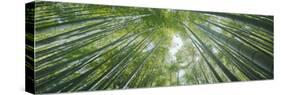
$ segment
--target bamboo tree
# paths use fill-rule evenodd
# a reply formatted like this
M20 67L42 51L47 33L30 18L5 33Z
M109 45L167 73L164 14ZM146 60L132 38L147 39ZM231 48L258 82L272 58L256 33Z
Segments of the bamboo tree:
M268 32L272 34L273 30L273 23L269 22L270 23L266 23L262 21L260 21L255 19L240 15L233 14L219 13L203 12L204 13L215 15L216 15L229 18L235 20L236 20L247 23L251 24L255 26L260 27L267 30Z
M152 51L149 52L151 53L147 54L147 55L143 60L143 61L134 72L134 74L133 72L129 79L123 87L123 88L127 88L127 87L134 77L136 77L137 73L140 72L140 71L143 67L145 63L149 56L149 54L150 56L157 47L158 49L159 43L160 45L161 39L152 50Z
M189 30L187 31L191 31L190 32L197 40L200 44L200 45L208 54L209 56L210 54L210 58L211 56L214 61L215 59L216 64L223 70L226 76L228 76L228 78L232 81L238 81L238 78L231 73L224 65L211 51L211 50L208 49L207 46L205 46L201 40L194 34L196 33L193 33L193 32L190 28L185 25L185 27Z
M198 46L195 42L195 41L192 40L193 43L195 47L196 47L200 54L203 58L205 62L208 66L216 78L219 82L223 82L223 80L222 80L217 72L211 64L203 54L201 50L200 50Z
M244 45L236 40L232 38L229 38L214 31L202 25L198 25L198 26L206 31L209 31L204 33L210 33L208 34L215 36L213 37L220 41L228 45L248 58L267 71L272 73L273 67L273 59L266 55L258 51L254 51L256 50L250 48L250 47Z

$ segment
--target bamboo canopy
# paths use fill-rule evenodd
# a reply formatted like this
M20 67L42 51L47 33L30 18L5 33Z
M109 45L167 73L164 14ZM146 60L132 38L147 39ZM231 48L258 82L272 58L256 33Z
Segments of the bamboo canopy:
M35 83L36 93L48 93L102 90L136 88L168 86L202 84L241 81L273 79L273 16L254 15L190 11L180 10L126 7L69 3L47 2L40 1L36 2L35 13L35 35L27 34L28 37L35 42L34 53L35 51L35 59L28 59L34 61Z

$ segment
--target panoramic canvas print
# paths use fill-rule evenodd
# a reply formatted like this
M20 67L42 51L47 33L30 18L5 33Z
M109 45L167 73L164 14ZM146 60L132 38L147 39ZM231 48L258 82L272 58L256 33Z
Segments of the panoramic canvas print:
M68 3L37 1L26 4L26 91L33 93L56 93L86 91L108 90L138 88L162 87L171 86L184 86L202 84L208 84L232 82L258 80L264 80L273 79L273 16L263 15L195 11L172 9L165 9L133 7L88 4Z

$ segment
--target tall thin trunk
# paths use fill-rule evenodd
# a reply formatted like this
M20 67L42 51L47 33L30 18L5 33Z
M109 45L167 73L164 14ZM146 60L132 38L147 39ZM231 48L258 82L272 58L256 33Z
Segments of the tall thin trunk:
M215 31L210 29L205 26L201 25L197 25L202 29L203 29L206 34L208 34L208 36L214 37L218 41L223 43L227 45L238 52L242 54L267 71L271 73L273 73L273 58L268 56L265 54L255 50L232 38L230 38L226 36L216 32Z
M273 22L271 23L265 23L261 21L255 19L240 15L234 14L218 13L208 12L204 12L202 13L206 13L208 14L220 16L229 18L234 20L238 20L238 21L250 24L255 26L260 27L266 30L271 34L273 33Z
M220 81L218 82L223 82L223 81L217 72L211 64L207 59L199 48L199 46L195 43L196 42L192 40L193 43L195 47L196 47L200 54L203 58L205 62L216 78L216 80Z
M208 56L209 54L210 56L216 63L220 68L222 71L223 69L224 74L232 81L238 81L239 79L231 73L228 69L228 67L227 69L224 65L212 52L199 38L189 27L185 25L185 26L196 39L199 43L199 47L200 45L204 51L207 52Z
M152 50L151 52L150 50L150 53L146 55L146 56L143 60L142 62L134 72L133 74L132 72L132 74L129 79L129 81L128 79L126 83L123 87L123 88L127 88L127 87L134 77L136 77L137 73L138 74L145 64L146 61L153 52L153 50L154 52L156 48L157 49L160 44L161 40L160 40Z

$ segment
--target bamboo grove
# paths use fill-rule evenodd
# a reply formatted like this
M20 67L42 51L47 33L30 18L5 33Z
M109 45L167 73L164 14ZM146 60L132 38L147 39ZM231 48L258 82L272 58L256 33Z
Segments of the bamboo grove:
M28 34L27 37L34 36L35 48L34 46L35 58L31 60L35 61L34 68L35 76L34 80L36 93L51 93L118 89L156 87L184 85L205 84L227 82L257 80L273 79L273 16L239 14L206 12L164 9L126 7L99 5L47 2L36 2L35 9L35 35Z

